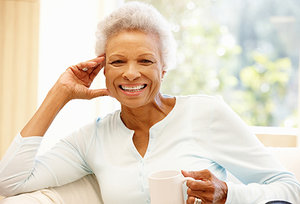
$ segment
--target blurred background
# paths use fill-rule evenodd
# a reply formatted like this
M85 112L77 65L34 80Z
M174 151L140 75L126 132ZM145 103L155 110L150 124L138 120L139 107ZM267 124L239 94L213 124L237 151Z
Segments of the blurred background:
M218 1L214 0L143 0L157 8L169 21L178 44L176 69L169 70L163 84L162 93L174 95L209 94L221 96L241 117L253 130L262 142L267 146L298 146L299 108L299 95L300 17L300 2L296 0L263 0L259 1L237 0ZM128 1L117 0L0 0L0 151L0 157L4 154L11 141L30 118L61 73L69 66L94 57L95 34L97 22L119 5ZM59 139L65 136L80 126L119 108L118 102L108 97L101 97L90 101L78 100L72 101L61 111L45 136L40 152L45 151ZM105 87L103 74L99 74L91 88Z

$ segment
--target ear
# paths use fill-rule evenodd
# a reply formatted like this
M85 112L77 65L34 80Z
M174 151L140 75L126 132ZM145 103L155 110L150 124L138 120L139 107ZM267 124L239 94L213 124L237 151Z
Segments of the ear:
M162 79L163 79L167 71L163 70L162 73Z
M103 69L103 73L105 76L106 72L106 61L104 61Z
M106 54L105 53L101 56L104 56L105 58L103 62L102 61L103 65L103 73L105 76L106 70Z

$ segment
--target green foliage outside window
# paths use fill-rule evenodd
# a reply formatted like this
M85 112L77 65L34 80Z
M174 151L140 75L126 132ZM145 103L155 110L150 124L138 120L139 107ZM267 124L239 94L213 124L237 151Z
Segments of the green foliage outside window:
M174 95L205 94L221 95L228 104L250 125L263 126L282 126L287 125L292 127L296 125L298 85L298 63L299 53L298 49L300 44L298 38L300 30L298 26L300 19L300 2L291 0L284 2L276 0L269 1L265 0L254 3L250 0L238 1L231 0L223 1L201 0L182 1L166 0L144 0L144 2L150 3L158 9L170 22L178 45L177 56L177 68L168 71L162 87L162 93ZM291 20L284 24L271 22L274 16L289 16Z

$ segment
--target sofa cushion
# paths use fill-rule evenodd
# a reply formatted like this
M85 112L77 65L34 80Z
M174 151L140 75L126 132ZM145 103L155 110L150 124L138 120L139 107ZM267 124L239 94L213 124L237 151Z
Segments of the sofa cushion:
M279 160L287 169L288 170L295 174L295 175L299 182L300 180L300 148L282 147L269 147L270 152L277 158L279 159Z

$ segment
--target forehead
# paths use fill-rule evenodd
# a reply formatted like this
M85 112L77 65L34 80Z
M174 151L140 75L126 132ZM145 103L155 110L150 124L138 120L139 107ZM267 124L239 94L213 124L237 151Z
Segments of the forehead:
M154 54L155 55L160 55L160 42L157 34L147 33L140 31L136 30L132 30L128 31L126 30L118 33L109 38L107 42L106 49L106 53L107 55L112 54L141 54L144 52L150 52Z

